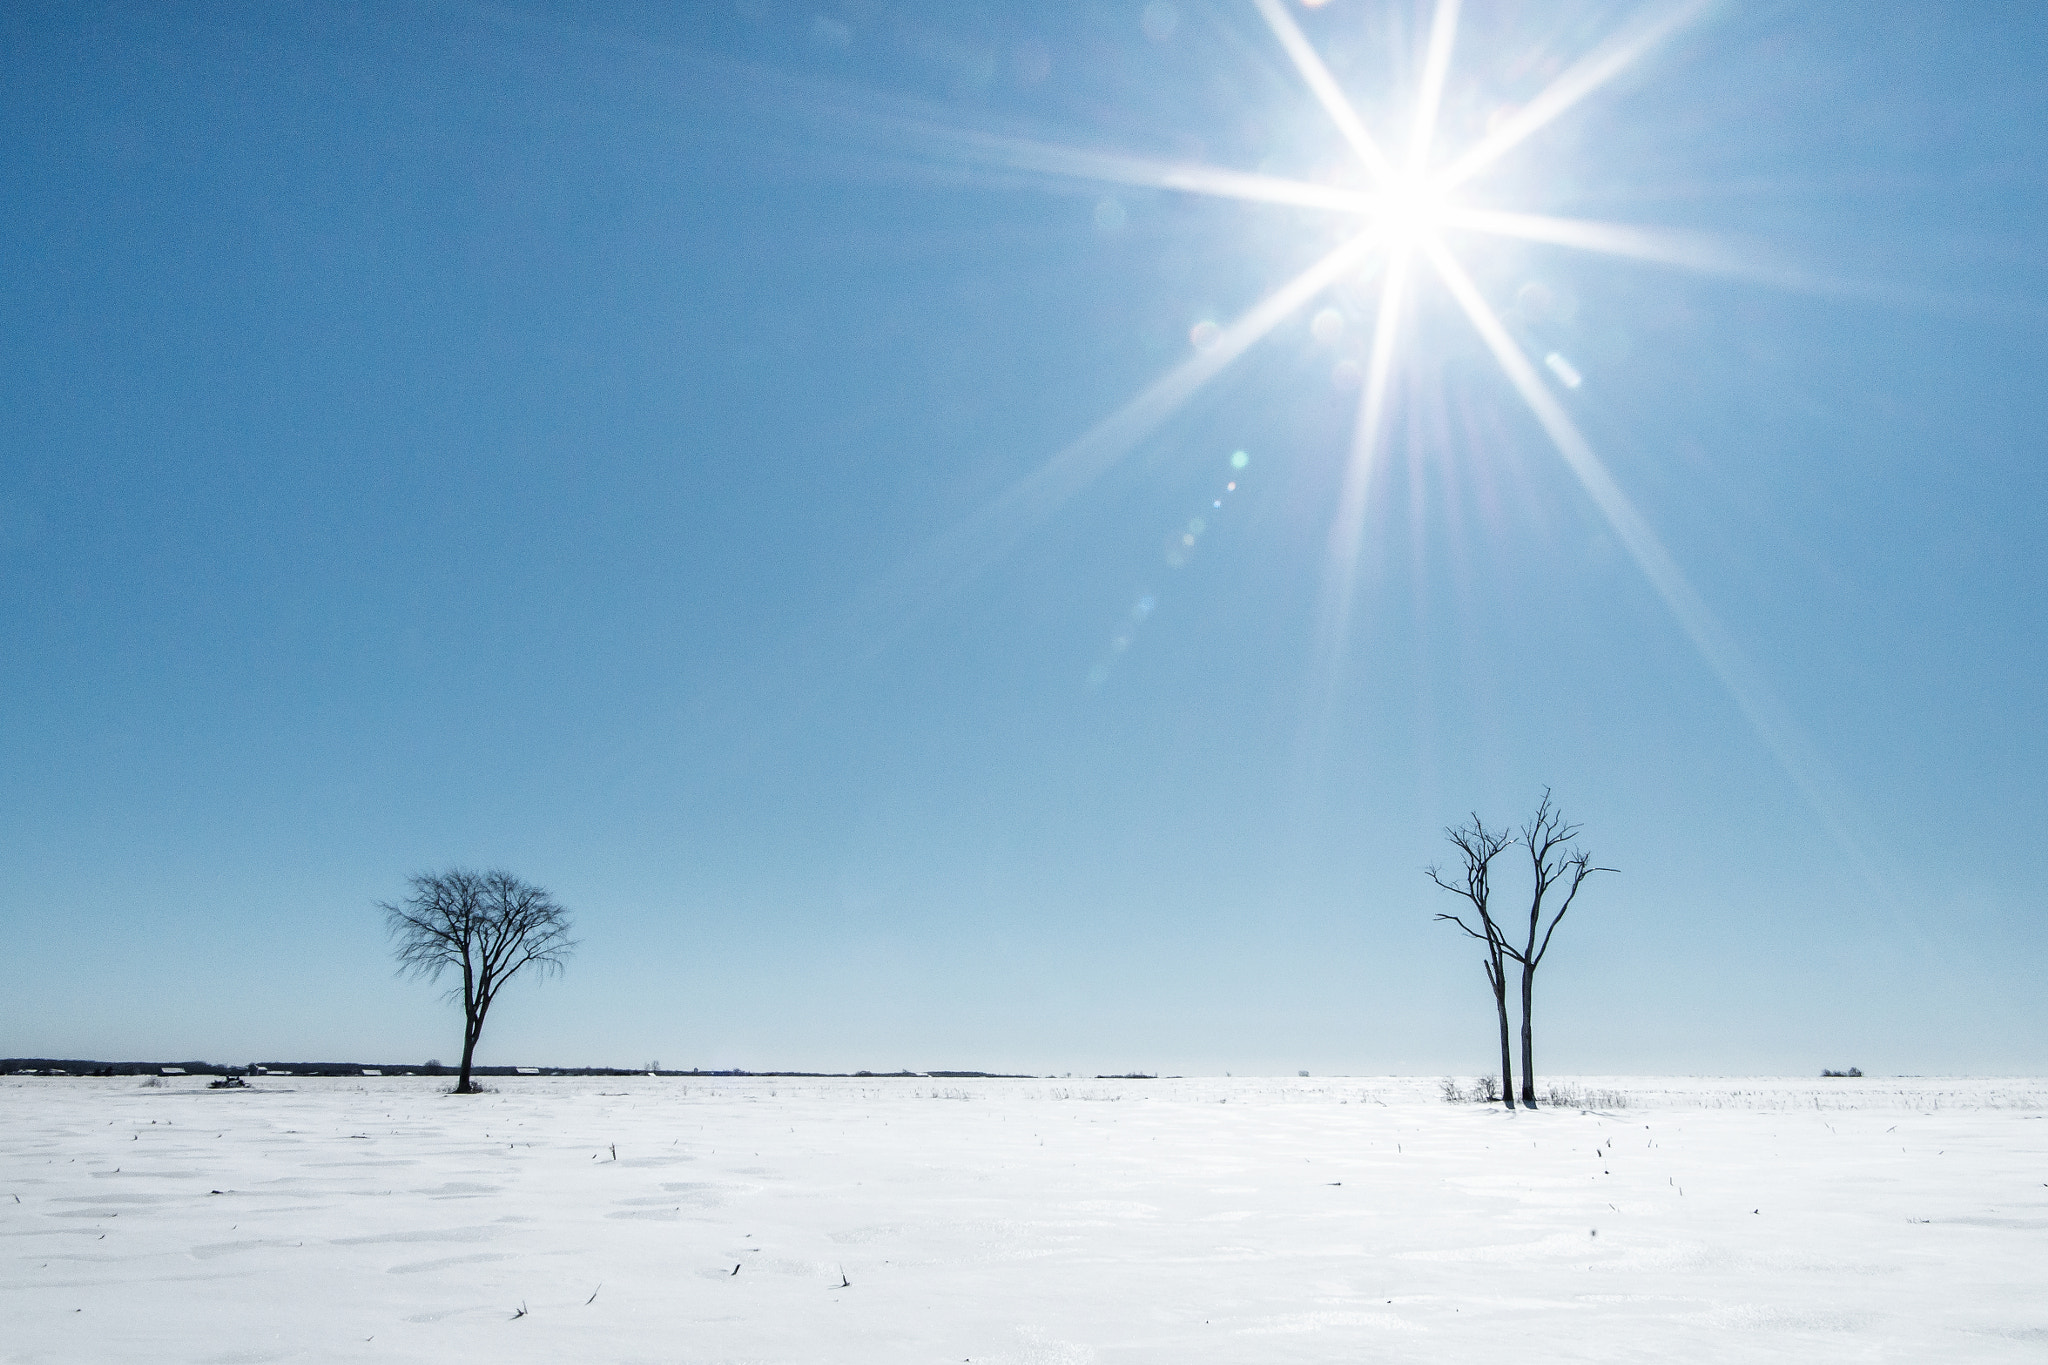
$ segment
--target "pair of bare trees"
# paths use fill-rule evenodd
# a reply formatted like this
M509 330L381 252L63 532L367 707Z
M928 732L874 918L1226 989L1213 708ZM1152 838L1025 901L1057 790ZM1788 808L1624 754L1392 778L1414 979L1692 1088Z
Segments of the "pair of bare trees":
M569 913L544 890L500 869L481 873L459 869L410 877L410 892L400 904L382 903L401 973L432 979L449 970L459 974L459 982L448 994L461 997L465 1023L457 1094L473 1094L472 1059L487 1014L503 985L528 966L543 975L558 973L575 944L569 937Z
M1524 1107L1535 1107L1532 1012L1534 976L1550 947L1553 935L1589 876L1616 869L1592 866L1591 855L1572 844L1581 827L1567 821L1546 788L1535 815L1516 832L1486 827L1475 812L1467 824L1446 828L1445 836L1457 852L1462 868L1447 876L1440 864L1426 870L1434 884L1469 901L1469 914L1439 913L1435 919L1450 922L1483 945L1483 965L1497 1011L1503 1100L1513 1110L1516 1100L1508 994L1511 974L1519 967L1521 1076L1520 1097ZM1492 911L1492 863L1510 849L1520 847L1530 859L1532 895L1524 934Z

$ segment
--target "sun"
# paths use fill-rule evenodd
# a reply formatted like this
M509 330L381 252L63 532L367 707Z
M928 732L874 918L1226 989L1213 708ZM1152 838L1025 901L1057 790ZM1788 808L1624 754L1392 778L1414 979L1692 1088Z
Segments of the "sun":
M1391 249L1402 250L1412 249L1433 238L1449 220L1454 200L1425 176L1405 175L1384 187L1379 196L1379 208L1373 219L1374 228Z

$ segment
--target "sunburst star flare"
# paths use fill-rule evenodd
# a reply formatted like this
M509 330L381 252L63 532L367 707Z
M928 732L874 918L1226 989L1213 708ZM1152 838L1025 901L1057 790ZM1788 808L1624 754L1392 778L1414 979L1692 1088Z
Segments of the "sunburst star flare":
M1364 173L1369 190L1004 139L980 139L979 150L993 163L1101 183L1136 185L1332 212L1358 220L1358 232L1279 289L895 575L879 601L928 605L1006 554L1033 525L1097 479L1280 323L1377 258L1378 302L1368 364L1329 536L1316 695L1334 707L1365 540L1376 466L1384 456L1390 406L1402 360L1403 321L1422 307L1414 264L1424 259L1549 441L1737 707L1823 822L1875 882L1874 863L1849 831L1845 799L1823 760L1620 486L1481 293L1445 237L1448 232L1517 239L1698 272L1801 287L1800 272L1772 267L1708 234L1559 217L1466 202L1473 186L1544 129L1621 76L1709 10L1712 0L1654 4L1639 10L1532 99L1438 169L1439 114L1453 75L1461 0L1439 0L1431 12L1402 161L1392 160L1283 0L1249 1ZM1561 358L1549 368L1570 389L1578 372Z

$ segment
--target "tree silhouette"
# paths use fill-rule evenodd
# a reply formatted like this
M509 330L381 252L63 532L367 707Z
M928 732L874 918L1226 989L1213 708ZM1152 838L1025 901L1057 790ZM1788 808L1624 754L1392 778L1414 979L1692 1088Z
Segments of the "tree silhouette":
M567 911L544 890L501 870L477 873L459 868L436 874L419 874L409 878L410 892L398 905L382 901L401 974L434 980L451 968L460 974L459 988L450 987L450 999L460 995L466 1019L457 1093L475 1093L471 1075L473 1054L489 1009L506 982L529 966L544 975L559 973L573 948Z
M1504 952L1520 964L1522 1099L1525 1106L1534 1107L1532 1001L1535 972L1550 948L1551 938L1588 876L1617 869L1591 866L1591 855L1571 844L1581 827L1568 822L1553 804L1551 790L1546 788L1534 817L1522 827L1518 840L1531 859L1532 891L1526 938L1521 947L1507 946ZM1554 909L1545 922L1545 899L1555 893L1562 894L1561 902L1553 900Z
M1461 882L1446 880L1439 865L1431 865L1426 873L1438 886L1469 901L1477 929L1458 914L1438 913L1436 920L1451 922L1485 946L1484 967L1497 1009L1502 1075L1502 1097L1508 1110L1515 1107L1510 1025L1506 994L1506 958L1511 954L1489 908L1491 862L1515 840L1506 830L1488 831L1475 812L1467 825L1445 828L1445 837L1459 853L1463 865Z

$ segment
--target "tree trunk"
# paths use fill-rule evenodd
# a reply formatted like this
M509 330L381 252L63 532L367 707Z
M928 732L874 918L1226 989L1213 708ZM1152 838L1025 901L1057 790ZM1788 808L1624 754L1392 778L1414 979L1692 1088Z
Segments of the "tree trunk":
M1521 1023L1522 1101L1525 1107L1533 1108L1536 1104L1533 1076L1533 1062L1532 1058L1533 1036L1531 1019L1534 967L1525 964L1521 976Z
M480 1033L480 1021L473 1023L466 1020L465 1033L459 1078L455 1093L462 1094L473 1093L473 1086L471 1077L473 1052Z
M1501 1060L1503 1079L1503 1099L1508 1110L1515 1109L1512 1058L1510 1048L1510 1025L1504 989L1498 994L1497 999L1500 1032Z
M1489 965L1489 981L1496 999L1500 1038L1502 1077L1502 1097L1507 1109L1512 1111L1515 1107L1509 1015L1506 997L1506 984L1504 974L1504 964L1496 960Z

